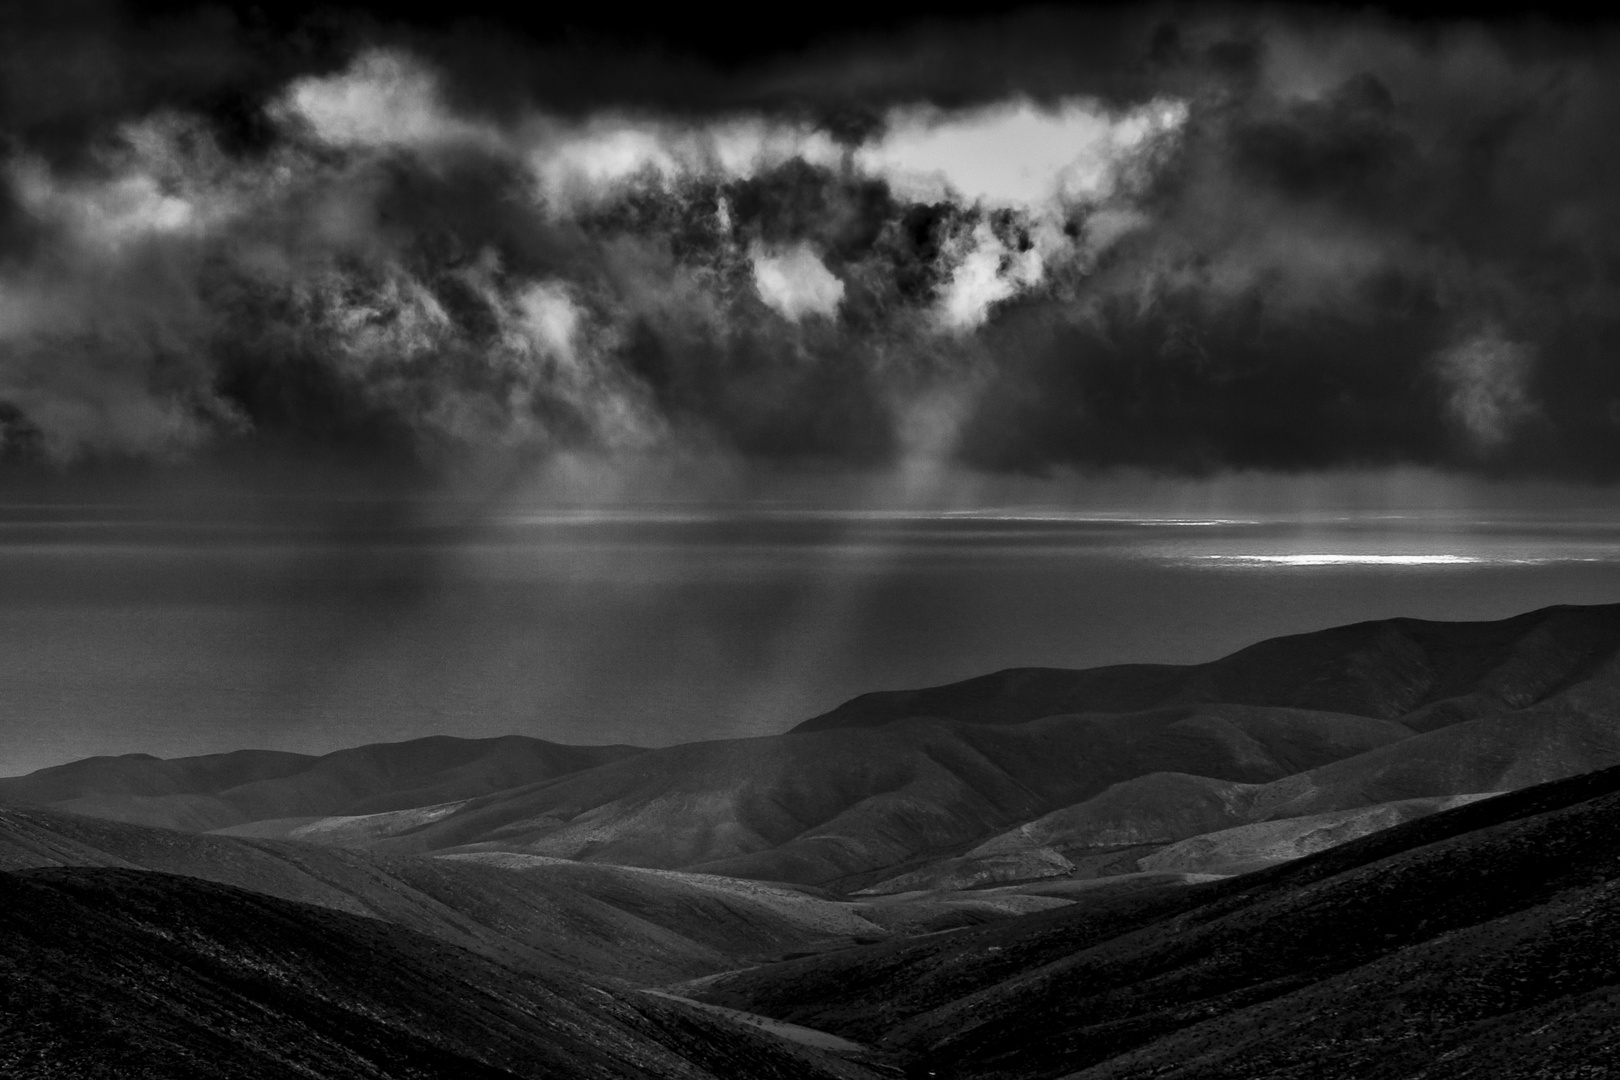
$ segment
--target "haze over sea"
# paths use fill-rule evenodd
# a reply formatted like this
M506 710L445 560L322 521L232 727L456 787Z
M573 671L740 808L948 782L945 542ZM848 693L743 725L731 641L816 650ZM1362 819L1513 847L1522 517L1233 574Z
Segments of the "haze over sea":
M476 736L522 733L564 742L657 744L774 733L860 692L935 684L1007 667L1206 661L1265 637L1384 616L1491 619L1550 604L1620 601L1620 513L1581 507L1470 511L1201 514L1016 506L966 510L873 511L750 503L506 509L472 525L381 517L361 502L313 527L298 512L253 518L177 516L100 504L10 506L0 533L0 701L6 729L0 773L12 774L92 754L140 752L171 756L256 747L314 752L433 734Z

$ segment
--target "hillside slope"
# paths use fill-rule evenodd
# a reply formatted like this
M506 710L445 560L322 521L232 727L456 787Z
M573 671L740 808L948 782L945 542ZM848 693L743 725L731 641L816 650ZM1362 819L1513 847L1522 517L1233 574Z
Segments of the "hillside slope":
M926 939L855 949L710 979L686 991L698 998L873 1041L903 1054L915 1074L966 1078L1311 1076L1329 1078L1601 1075L1620 1064L1620 859L1612 838L1620 827L1620 769L1609 769L1484 800L1392 828L1271 870L1166 894L1122 898L1113 910L1070 909Z
M1260 785L1172 772L1150 774L1118 783L1091 798L1054 811L985 840L959 857L940 860L876 884L880 891L967 887L984 882L1060 873L1126 873L1144 870L1210 871L1218 866L1204 856L1176 861L1167 844L1189 855L1191 838L1203 836L1233 854L1227 869L1256 865L1264 844L1241 858L1228 841L1260 835L1233 831L1272 822L1277 840L1298 829L1284 821L1337 815L1360 824L1340 833L1347 838L1382 818L1388 824L1437 809L1445 800L1515 789L1620 764L1620 718L1600 706L1588 708L1568 691L1525 710L1460 722ZM1280 859L1287 844L1269 849ZM1317 843L1331 835L1316 831Z
M1040 668L1012 669L938 687L864 694L795 727L796 732L878 726L913 717L935 717L982 724L1010 724L1063 713L1127 713L1170 706L1217 703L1299 708L1401 720L1419 731L1503 710L1524 708L1588 679L1620 650L1620 605L1550 607L1500 621L1445 622L1400 618L1374 621L1263 641L1210 663L1195 665L1128 665L1086 670ZM1610 682L1605 699L1619 700Z
M523 872L476 860L393 857L302 844L195 835L30 808L0 808L0 870L58 867L118 867L184 875L391 922L513 964L569 969L589 978L653 985L828 946L887 937L886 928L865 918L860 908L790 890L712 876L694 882L662 873L580 864L547 865L542 872Z
M478 739L437 736L397 743L366 745L317 757L268 751L248 751L166 760L142 754L87 759L0 780L0 802L31 804L132 823L205 831L267 818L367 814L448 802L575 772L636 754L639 748L619 746L574 747L518 736Z
M370 843L375 851L405 852L501 850L815 884L848 880L916 857L967 845L990 833L1144 773L1171 768L1232 781L1265 782L1411 737L1411 731L1392 721L1297 710L1212 705L1124 716L1064 716L1003 727L924 720L864 729L693 744L655 750L579 774L473 800L440 818Z
M916 719L883 725L667 748L548 782L467 801L417 823L347 820L301 826L299 835L393 852L508 851L821 885L849 893L910 874L894 888L947 888L1075 871L1083 874L1135 872L1157 848L1202 834L1279 819L1363 810L1363 823L1380 820L1374 807L1510 790L1620 763L1620 714L1591 689L1611 683L1612 661L1592 665L1588 679L1529 706L1415 733L1399 721L1295 709L1229 705L1172 707L1136 714L1061 716L997 725Z
M8 1020L0 1041L0 1072L13 1078L188 1077L320 1076L323 1080L553 1078L857 1078L874 1075L854 1064L667 999L601 990L561 977L516 970L401 927L198 880L133 870L61 868L0 873L0 909L7 913L8 931L0 937L0 1011Z

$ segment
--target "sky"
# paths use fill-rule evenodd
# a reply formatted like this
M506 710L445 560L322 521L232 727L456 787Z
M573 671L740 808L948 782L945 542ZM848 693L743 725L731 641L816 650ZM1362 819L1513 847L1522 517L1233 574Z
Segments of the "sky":
M710 456L870 467L949 465L1024 475L1130 466L1178 474L1418 465L1481 473L1611 480L1620 461L1615 143L1620 76L1613 30L1511 19L1404 22L1369 10L1121 7L926 20L717 61L644 42L528 35L492 19L414 24L337 8L280 18L222 7L158 11L70 3L15 6L1 67L5 149L0 197L0 413L8 459L57 465L278 452L436 468L565 454Z
M637 542L681 549L681 513L723 517L727 568L759 511L790 511L845 524L817 535L828 559L874 514L1030 511L1242 522L1405 521L1378 543L1199 550L1295 570L1319 555L1472 560L1467 544L1433 547L1431 522L1543 521L1542 546L1569 524L1606 520L1620 468L1620 37L1614 26L1532 13L1344 6L826 7L777 29L601 9L513 17L495 7L71 3L8 6L0 21L0 494L13 577L0 598L58 628L14 616L6 640L35 646L0 676L12 708L77 733L31 756L146 745L152 726L112 719L108 702L148 693L123 712L157 715L148 687L75 697L96 678L62 650L133 673L142 632L64 611L171 611L191 561L249 534L282 554L218 579L260 581L258 598L340 594L387 547L390 586L340 617L310 609L263 640L274 657L317 625L358 640L449 624L397 601L469 579L464 561L515 520L605 506L642 522ZM680 737L755 731L858 690L1014 661L1002 650L889 640L884 664L812 679L798 601L760 617L800 652L741 681L622 677L730 720L678 725ZM243 719L282 700L261 687L225 721L190 720L158 740L166 751L251 737L292 747L388 734L380 701L302 707L282 722ZM1366 607L1327 602L1191 637L1152 658L1199 660L1270 631L1338 622ZM1412 600L1433 618L1609 594L1573 580L1464 602L1451 587ZM440 710L404 726L552 731L511 692L499 707ZM652 691L566 728L634 741ZM692 670L731 671L738 624L718 600L697 619L719 643ZM601 596L576 603L604 651L624 611ZM898 543L879 574L836 575L847 591L905 576ZM1050 663L1053 621L1043 616L1013 636ZM162 573L114 562L161 533ZM581 657L544 649L530 661L577 683ZM644 563L605 561L603 588L628 589ZM983 614L966 599L929 616L948 631ZM1001 557L951 534L986 575ZM593 699L582 689L552 709L590 717ZM195 671L237 670L199 645ZM835 639L841 626L825 604L811 621ZM511 625L545 625L552 596ZM1075 645L1074 663L1110 660L1109 650ZM210 609L253 603L222 586Z

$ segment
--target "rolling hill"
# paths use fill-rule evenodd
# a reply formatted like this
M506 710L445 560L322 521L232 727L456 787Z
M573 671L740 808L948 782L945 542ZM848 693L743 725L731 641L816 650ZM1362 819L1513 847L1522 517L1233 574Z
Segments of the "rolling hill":
M1130 713L1170 706L1219 703L1298 708L1400 720L1420 731L1503 710L1520 709L1581 683L1595 680L1609 704L1617 700L1615 687L1602 670L1620 648L1620 605L1549 607L1497 622L1445 622L1400 618L1374 621L1263 641L1216 661L1198 665L1126 665L1080 671L1044 668L1011 669L939 687L863 694L794 728L801 732L883 725L912 717L937 717L982 724L1015 724L1046 716L1073 713Z
M851 1080L878 1075L849 1060L671 998L598 988L555 973L517 969L399 926L192 878L112 868L54 868L0 873L0 909L6 910L8 930L0 939L0 1071L16 1080L178 1076L228 1080L264 1076L478 1080L501 1078L759 1078Z
M1513 789L1620 762L1620 606L1554 607L1497 622L1452 623L1391 619L1267 641L1202 666L1008 671L940 688L864 695L783 735L657 748L563 747L533 739L431 740L357 748L316 759L256 752L164 762L148 758L94 759L0 782L0 798L114 819L266 839L289 839L388 854L506 853L821 886L841 893L955 889L1050 876L1088 877L1169 868L1161 849L1200 835L1292 818L1345 813L1361 825L1312 833L1312 844L1459 797ZM1273 856L1302 849L1276 839ZM1268 858L1256 848L1232 865ZM1179 870L1208 870L1203 857Z
M1411 737L1397 722L1296 710L1214 705L1123 716L1063 716L1004 726L915 720L884 727L693 744L657 750L576 775L475 799L422 826L370 842L371 849L400 853L501 850L815 884L842 882L925 854L948 850L1150 770L1170 768L1242 782L1264 782Z
M431 857L393 856L310 844L190 834L35 808L0 808L0 871L70 867L136 869L186 876L394 923L514 966L566 971L597 985L653 986L775 959L884 939L898 933L936 931L1067 905L1070 899L1020 891L925 898L857 898L843 900L810 890L719 876L587 863L497 852Z
M1064 909L970 930L858 948L700 980L679 990L695 998L822 1029L886 1048L904 1060L911 1075L997 1080L1307 1076L1327 1078L1598 1076L1620 1065L1620 857L1612 838L1620 828L1620 769L1609 769L1475 802L1397 826L1268 870L1180 890L1118 894L1109 904Z
M1002 673L955 686L864 697L784 735L650 749L562 747L536 740L414 740L316 757L253 751L191 759L99 758L0 782L0 907L21 930L0 943L0 1003L16 1021L0 1035L0 1071L19 1076L177 1075L774 1077L1103 1078L1588 1076L1620 1068L1620 928L1613 899L1620 887L1620 607L1551 609L1492 624L1381 622L1276 640L1200 667Z
M986 882L1061 873L1119 873L1146 869L1206 872L1216 867L1206 856L1190 857L1189 838L1273 822L1268 834L1279 839L1289 831L1280 821L1327 815L1360 822L1346 837L1378 821L1390 823L1442 807L1447 800L1515 789L1620 763L1620 710L1609 705L1607 684L1613 670L1606 664L1592 664L1584 680L1528 707L1423 730L1408 738L1261 784L1176 772L1152 773L1119 783L1091 798L1061 808L988 839L959 856L898 875L876 886L882 891L968 887ZM1252 868L1267 857L1257 847L1240 856L1233 848L1227 869ZM1298 857L1285 846L1271 848L1273 858Z
M195 835L34 808L0 808L0 871L70 866L138 869L192 877L397 924L508 963L568 968L584 977L652 985L806 951L888 936L885 927L862 916L860 907L793 890L716 877L700 878L609 866L546 862L543 873L525 872L485 859L398 858L307 844Z
M463 799L581 770L638 753L638 748L622 746L574 747L521 736L475 739L436 736L399 743L367 745L318 757L270 751L247 751L165 760L142 754L92 758L40 770L22 777L0 778L0 802L26 803L126 822L204 831L270 818L371 814Z

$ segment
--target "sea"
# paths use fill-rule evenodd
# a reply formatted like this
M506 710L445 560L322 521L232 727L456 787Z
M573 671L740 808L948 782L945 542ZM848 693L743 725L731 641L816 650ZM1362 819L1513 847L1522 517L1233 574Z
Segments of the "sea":
M1026 507L883 511L772 505L509 508L460 521L401 521L369 514L177 519L96 505L53 504L0 510L0 775L99 754L145 753L169 757L256 747L322 753L352 745L444 734L479 737L516 733L567 743L648 745L776 734L861 692L938 684L1010 667L1204 662L1268 637L1376 618L1495 619L1547 605L1620 602L1620 515L1608 511L1190 516Z

